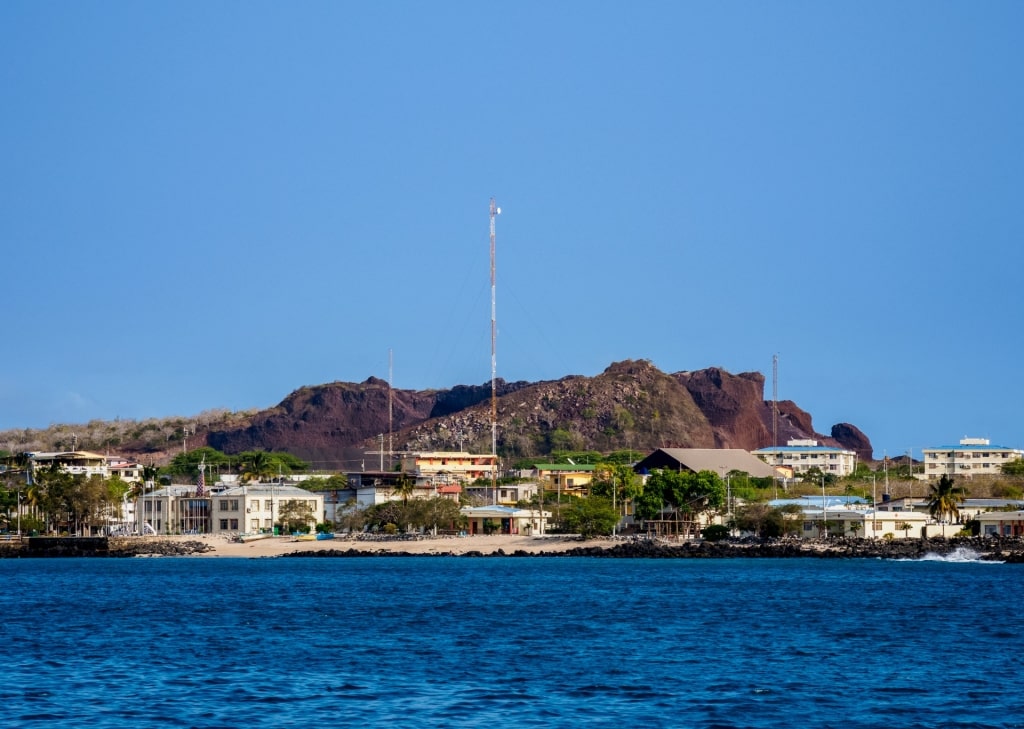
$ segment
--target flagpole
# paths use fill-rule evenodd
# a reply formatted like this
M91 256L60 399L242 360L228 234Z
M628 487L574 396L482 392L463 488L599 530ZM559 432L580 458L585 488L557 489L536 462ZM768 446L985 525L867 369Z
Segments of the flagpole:
M196 491L195 508L195 512L191 514L191 525L192 531L199 533L199 527L203 526L203 507L205 500L205 457L204 455L199 466L199 477Z

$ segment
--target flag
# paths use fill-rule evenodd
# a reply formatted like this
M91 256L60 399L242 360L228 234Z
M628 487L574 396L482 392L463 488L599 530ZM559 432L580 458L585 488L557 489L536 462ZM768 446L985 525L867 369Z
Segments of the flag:
M196 498L203 498L205 489L205 479L204 475L205 469L200 467L200 471L197 483Z

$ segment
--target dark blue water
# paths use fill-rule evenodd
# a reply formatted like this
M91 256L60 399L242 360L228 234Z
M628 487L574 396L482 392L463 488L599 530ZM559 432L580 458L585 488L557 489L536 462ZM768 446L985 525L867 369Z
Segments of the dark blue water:
M409 726L895 727L1024 727L1024 621L1019 612L1023 567L981 563L796 560L610 560L567 558L256 559L0 560L3 661L0 670L0 725L16 727L276 726L285 727L384 725Z

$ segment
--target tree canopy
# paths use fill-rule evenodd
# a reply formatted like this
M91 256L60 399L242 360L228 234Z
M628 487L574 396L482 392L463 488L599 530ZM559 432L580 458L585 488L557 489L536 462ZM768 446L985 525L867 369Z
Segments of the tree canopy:
M1005 475L1024 475L1024 459L1018 458L1004 463L1001 467L1001 472Z
M693 515L717 511L725 504L726 494L726 485L716 473L706 470L695 473L660 469L653 472L649 477L641 493L635 500L635 512L638 517L652 520L667 509L685 521L690 521Z
M602 497L592 496L587 498L574 499L561 515L562 524L566 531L578 533L585 538L600 535L607 535L611 534L620 517L609 499Z

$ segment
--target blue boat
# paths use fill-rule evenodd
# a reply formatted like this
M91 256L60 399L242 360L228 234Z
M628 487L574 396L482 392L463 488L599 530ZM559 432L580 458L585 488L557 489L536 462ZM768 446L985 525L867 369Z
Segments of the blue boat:
M334 539L335 535L332 533L316 533L316 541L325 540L329 540Z

